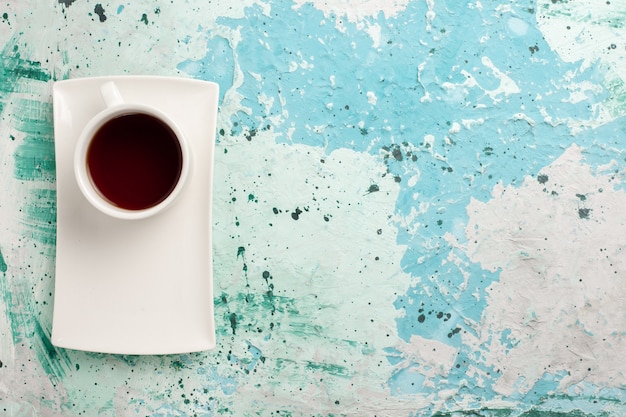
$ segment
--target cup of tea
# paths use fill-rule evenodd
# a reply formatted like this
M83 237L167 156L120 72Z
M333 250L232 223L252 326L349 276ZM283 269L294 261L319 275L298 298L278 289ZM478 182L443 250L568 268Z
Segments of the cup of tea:
M103 84L100 89L106 108L94 116L84 128L78 140L74 155L74 170L78 185L84 196L95 208L108 215L121 219L142 219L156 214L171 206L182 190L190 170L190 151L184 135L174 121L161 111L149 105L125 102L113 80Z

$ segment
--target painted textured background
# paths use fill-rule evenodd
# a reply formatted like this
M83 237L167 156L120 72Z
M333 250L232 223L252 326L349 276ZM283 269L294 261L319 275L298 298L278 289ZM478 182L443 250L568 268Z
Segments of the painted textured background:
M156 1L22 0L0 4L0 274L0 415L13 416L350 416L617 416L626 415L626 193L624 189L626 130L626 4L620 1L570 0L434 0ZM50 88L54 80L110 74L159 74L213 80L221 87L214 195L214 254L217 348L211 352L169 356L117 356L56 349L50 342L55 256L55 171Z

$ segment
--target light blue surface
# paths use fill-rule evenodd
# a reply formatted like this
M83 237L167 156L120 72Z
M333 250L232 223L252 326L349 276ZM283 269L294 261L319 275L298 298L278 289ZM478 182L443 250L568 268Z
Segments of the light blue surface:
M137 2L101 3L107 20L99 19L94 2L58 2L53 9L54 59L30 34L48 11L17 7L4 26L2 118L7 133L2 157L15 165L5 198L23 199L5 221L0 266L5 305L2 328L13 336L0 347L0 378L8 389L0 402L14 415L149 415L154 416L239 415L379 415L590 416L614 416L624 412L624 367L620 364L625 342L623 234L624 112L625 95L614 71L623 67L621 39L623 6L615 2L591 6L556 1L518 2L411 1L380 5L380 12L368 12L363 2L247 2L238 6ZM50 306L27 300L48 300L54 261L53 210L41 203L54 201L53 180L36 158L50 159L50 135L32 126L50 128L49 96L39 95L34 109L14 102L22 95L46 89L51 80L107 73L154 73L217 81L221 92L214 192L214 242L218 346L214 352L173 357L123 357L58 350L48 342ZM26 388L8 378L26 366L22 380L39 382ZM568 30L580 35L569 45Z

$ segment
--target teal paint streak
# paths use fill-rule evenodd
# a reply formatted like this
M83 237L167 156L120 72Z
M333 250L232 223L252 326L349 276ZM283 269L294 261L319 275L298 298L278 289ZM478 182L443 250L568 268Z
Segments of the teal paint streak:
M236 334L237 322L237 317L236 313L231 313L229 316L229 320L232 331L233 336L234 335Z
M6 263L3 255L1 251L0 252L0 272L5 273L6 273L8 269L8 265Z
M49 91L48 83L52 80L51 73L38 62L22 58L16 36L0 51L0 116L9 121L12 131L7 136L20 142L13 153L14 163L13 176L18 180L33 183L21 208L23 235L45 245L45 250L35 254L44 258L29 261L39 262L45 259L53 259L56 240L56 191L54 187L56 176L52 107L49 97L34 98L33 91ZM45 274L41 283L48 291L41 292L40 283L32 281L32 276L20 270L14 274L0 276L0 289L4 308L11 332L11 339L14 345L23 344L30 348L48 379L56 387L73 368L67 351L54 347L50 340L49 305L47 301L38 302L38 295L51 294L49 274ZM3 257L0 253L0 270L4 273L9 269Z
M53 248L56 242L56 191L49 186L55 182L56 172L54 145L53 112L49 97L39 100L14 96L13 93L27 93L43 87L34 85L49 82L52 78L50 74L39 62L22 59L16 39L12 39L3 50L0 60L0 109L2 116L10 118L11 126L16 132L13 136L22 138L14 153L14 177L19 180L46 183L41 187L37 187L30 191L26 205L23 211L25 215L22 221L27 233L36 240ZM6 105L10 100L12 105L8 114ZM47 254L52 254L50 250Z
M46 82L50 81L52 77L48 71L42 67L40 62L22 59L20 53L16 37L9 41L0 54L0 111L3 111L9 94L16 91L18 80L23 79Z
M34 337L31 341L36 356L53 385L58 385L66 374L72 371L72 362L66 350L54 346L51 342L50 337L50 333L47 329L43 327L39 320L34 319L33 322Z
M0 274L0 292L1 306L3 307L4 311L6 317L10 318L11 314L12 294L8 286L8 282L7 273ZM16 341L14 336L15 332L11 324L11 336L13 341ZM4 258L2 261L6 269L8 270L8 268L4 262ZM13 322L9 319L10 323Z
M25 137L25 149L19 154L27 158L36 154L28 151L41 147L43 152L36 156L44 161L44 165L53 167L50 171L54 172L52 106L48 100L35 100L19 98L14 102L15 110L11 115L11 123L16 130L23 133ZM6 105L10 101L12 93L21 92L27 93L33 90L29 89L30 83L48 83L52 78L49 72L41 66L40 62L22 59L15 37L3 49L0 56L0 112L5 116Z
M55 173L54 143L40 140L40 138L28 136L16 151L14 156L15 160L14 176L18 179L27 181L40 180L53 181Z
M42 187L34 187L30 192L22 212L25 214L21 222L25 229L25 234L48 247L46 254L54 256L54 246L56 242L56 192L52 187L56 178L56 170L54 146L53 111L49 96L41 99L27 98L13 93L28 93L39 90L47 90L46 85L53 77L39 62L23 59L15 37L3 49L0 58L0 111L2 116L9 119L13 131L10 138L21 138L14 152L14 164L13 175L17 180L42 183ZM10 101L10 113L7 105Z
M46 245L51 249L55 247L56 243L56 190L50 189L35 189L31 194L29 200L30 202L26 209L26 217L22 222L28 232L30 237Z
M31 100L20 100L15 103L15 110L12 121L15 129L24 134L24 140L17 148L14 155L15 161L14 176L18 179L32 181L32 180L55 181L55 173L54 132L53 130L52 109L51 103Z
M21 100L16 103L17 110L13 118L13 125L19 131L25 134L23 141L18 145L14 154L14 178L24 181L33 181L46 184L31 191L24 211L26 215L22 222L31 236L36 240L52 248L56 243L56 190L50 188L50 184L54 184L56 177L56 171L52 114L52 108L50 103L30 100Z
M353 376L353 372L350 372L346 367L336 364L322 363L310 361L306 361L305 367L307 370L320 371L327 374L341 377L345 378L349 378Z
M13 126L18 130L25 133L49 139L53 142L53 110L52 103L45 101L18 98L15 102L16 106L19 111L14 114L13 121Z
M8 79L8 76L14 76L18 78L26 78L41 81L48 81L52 79L51 75L46 70L42 68L40 62L20 59L17 45L13 44L9 44L11 47L11 54L6 56L7 47L3 50L3 68L0 72L2 79Z
M23 277L16 276L10 277L4 274L0 276L0 293L2 297L2 303L5 309L5 314L9 322L13 344L27 344L32 350L45 373L53 385L58 385L62 379L72 368L72 363L67 352L63 349L59 349L53 346L50 340L49 326L41 322L42 318L37 314L38 306L29 284Z

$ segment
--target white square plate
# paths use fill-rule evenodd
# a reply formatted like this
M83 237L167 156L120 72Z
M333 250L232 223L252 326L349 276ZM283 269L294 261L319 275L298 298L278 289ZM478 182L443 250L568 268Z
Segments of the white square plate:
M79 79L55 82L53 95L57 184L57 248L52 343L59 347L108 353L129 354L169 354L207 350L215 347L215 331L213 315L211 220L211 201L214 149L219 85L209 82L176 78L145 76L117 76ZM93 116L105 108L100 92L100 85L111 80L115 81L124 101L148 104L169 115L180 128L188 141L192 157L189 176L184 188L173 205L163 212L143 220L119 220L101 213L86 200L78 188L73 171L73 158L75 145L82 129Z

